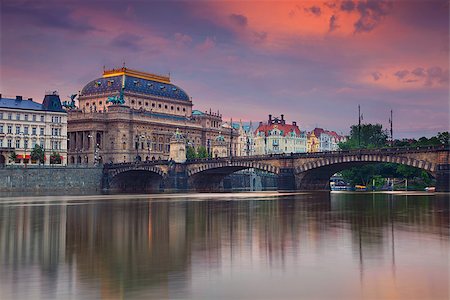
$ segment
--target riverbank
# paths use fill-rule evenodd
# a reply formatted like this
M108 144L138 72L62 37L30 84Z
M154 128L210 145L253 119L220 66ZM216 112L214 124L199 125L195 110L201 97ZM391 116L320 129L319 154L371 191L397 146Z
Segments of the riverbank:
M39 167L14 167L0 168L0 195L12 195L16 194L23 195L45 195L50 194L55 195L78 194L99 194L101 190L102 167L72 167L68 166L62 167L56 167L43 166Z

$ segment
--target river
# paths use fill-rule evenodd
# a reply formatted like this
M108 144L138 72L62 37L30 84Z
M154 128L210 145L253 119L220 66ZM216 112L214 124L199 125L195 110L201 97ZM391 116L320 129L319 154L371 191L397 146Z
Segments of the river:
M64 196L0 198L0 299L449 299L449 194L401 193L348 193L344 192L279 194L274 192L250 192L246 193L74 196Z

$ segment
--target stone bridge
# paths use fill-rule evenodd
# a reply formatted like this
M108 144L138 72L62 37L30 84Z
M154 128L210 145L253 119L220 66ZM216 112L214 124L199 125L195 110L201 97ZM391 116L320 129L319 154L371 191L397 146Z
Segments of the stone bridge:
M278 190L329 190L329 180L332 175L340 171L352 167L383 162L387 162L401 164L419 168L424 170L437 179L436 191L449 191L449 147L427 147L425 148L394 148L372 149L310 153L304 153L256 156L251 156L211 159L199 159L180 164L169 161L155 161L134 163L108 164L104 165L103 188L107 190L136 191L181 190L216 191L221 190L221 183L226 176L234 172L245 169L256 169L276 174L278 178Z

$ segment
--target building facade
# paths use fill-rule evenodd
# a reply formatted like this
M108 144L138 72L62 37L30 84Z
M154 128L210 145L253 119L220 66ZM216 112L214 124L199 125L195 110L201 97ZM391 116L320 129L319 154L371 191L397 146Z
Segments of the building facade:
M238 134L238 139L237 143L236 156L248 156L255 155L254 130L253 132L252 123L251 121L249 125L245 125L241 122L237 123L233 123L233 130L235 130Z
M305 132L300 130L295 121L288 125L284 119L284 115L281 115L281 118L273 118L270 114L268 121L265 125L262 121L254 133L254 151L256 155L291 153L303 153L307 151L307 141Z
M344 136L338 134L334 131L325 130L321 128L316 128L309 133L308 134L308 152L317 152L334 151L339 150L339 143L344 142L348 139Z
M59 96L56 92L51 92L46 94L42 104L35 102L30 98L24 100L20 95L13 99L0 97L0 166L12 164L58 164L65 165L67 162L67 112L62 108ZM44 153L44 161L36 161L31 158L31 152L36 145L40 145ZM57 154L59 159L50 159L53 153Z
M102 77L89 82L82 90L78 98L78 107L68 111L69 164L86 164L131 162L138 160L148 160L169 159L170 149L170 141L173 135L177 131L184 136L187 145L196 148L203 146L207 148L209 154L212 155L212 143L221 133L230 145L236 142L237 133L222 127L222 117L220 113L194 110L192 100L184 90L172 83L169 77L132 70L124 67L119 69L105 70Z

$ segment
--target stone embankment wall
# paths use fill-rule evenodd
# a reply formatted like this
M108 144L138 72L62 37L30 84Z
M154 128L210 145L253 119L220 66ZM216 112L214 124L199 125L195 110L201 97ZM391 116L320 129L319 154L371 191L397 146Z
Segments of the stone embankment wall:
M17 195L44 195L53 194L57 195L80 194L101 194L102 167L8 167L0 168L0 196Z

